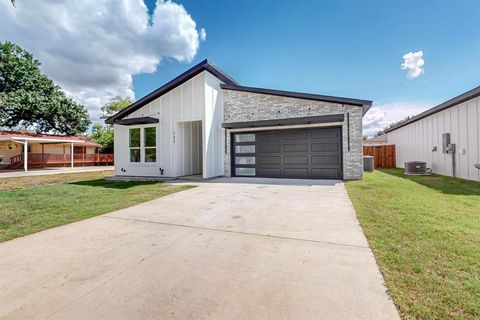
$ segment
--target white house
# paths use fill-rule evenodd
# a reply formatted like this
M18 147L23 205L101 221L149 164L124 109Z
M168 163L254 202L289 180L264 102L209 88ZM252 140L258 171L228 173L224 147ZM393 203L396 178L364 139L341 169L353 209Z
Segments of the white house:
M240 86L236 81L205 60L108 119L106 123L113 124L115 132L115 173L119 176L175 177L200 174L205 178L220 176L355 179L362 178L362 117L371 105L372 101Z
M403 168L406 161L425 161L434 173L472 180L480 180L480 171L476 166L480 166L480 86L476 88L458 96L420 114L396 126L386 130L388 143L396 145L396 162L398 166Z

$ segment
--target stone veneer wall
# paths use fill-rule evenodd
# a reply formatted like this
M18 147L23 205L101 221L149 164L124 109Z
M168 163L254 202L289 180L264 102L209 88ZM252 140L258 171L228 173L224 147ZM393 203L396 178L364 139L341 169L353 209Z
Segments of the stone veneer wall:
M345 118L342 128L343 142L342 140L343 152L343 173L344 179L361 179L363 175L363 150L362 127L362 107L326 102L310 100L279 96L230 90L223 89L224 122L227 123L302 117L315 116L333 114L344 114ZM230 144L230 130L227 130L226 138L225 169L225 175L230 177L231 173L230 155L231 151ZM348 148L347 112L349 113L350 123L350 152Z

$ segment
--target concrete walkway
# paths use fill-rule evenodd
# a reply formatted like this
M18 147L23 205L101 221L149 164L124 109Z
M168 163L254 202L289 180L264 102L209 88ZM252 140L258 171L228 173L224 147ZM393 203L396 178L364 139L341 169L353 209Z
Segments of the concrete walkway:
M386 292L381 275L356 218L354 210L341 182L321 181L246 179L218 179L203 183L195 188L132 207L0 244L0 319L283 319L399 319L398 313Z
M26 172L22 169L14 170L4 169L0 170L0 178L6 178L25 177L32 176L49 175L69 173L92 172L97 171L114 170L114 166L87 166L83 167L73 167L75 168L67 167L56 167L36 169L30 169Z

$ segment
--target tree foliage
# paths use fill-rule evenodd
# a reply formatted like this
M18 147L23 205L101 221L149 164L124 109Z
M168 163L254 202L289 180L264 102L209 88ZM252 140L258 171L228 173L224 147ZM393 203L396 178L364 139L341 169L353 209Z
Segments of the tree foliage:
M114 131L112 126L108 125L94 124L92 127L92 131L90 135L89 134L89 139L94 141L102 145L101 151L105 153L112 153L114 148Z
M103 114L101 118L104 119L108 118L113 115L129 106L133 101L127 98L123 98L119 96L114 97L116 98L111 99L111 101L103 106L102 108L102 112Z
M94 124L92 128L92 132L89 137L92 140L102 145L101 151L107 153L113 152L114 146L114 131L113 126L109 125ZM108 103L102 107L102 114L101 118L105 119L124 109L132 103L130 99L117 96Z
M51 132L63 134L80 134L86 131L90 122L88 114L85 108L71 99L50 79L40 71L40 62L32 57L34 56L20 47L10 42L2 42L0 46L0 126L12 129L20 128L32 130L41 133Z

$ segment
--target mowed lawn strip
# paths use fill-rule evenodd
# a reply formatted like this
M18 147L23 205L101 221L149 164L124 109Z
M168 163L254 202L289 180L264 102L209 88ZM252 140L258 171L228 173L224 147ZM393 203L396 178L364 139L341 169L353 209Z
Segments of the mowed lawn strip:
M69 223L134 205L160 197L191 188L191 186L175 186L164 183L148 182L134 182L106 181L102 179L96 179L69 183L23 189L4 190L0 192L0 242L53 227Z
M73 173L65 173L45 175L34 175L30 176L18 177L6 178L2 177L2 173L0 173L0 191L3 190L25 188L47 185L51 185L85 180L91 180L103 178L107 176L111 176L115 173L111 170L106 170L102 171L81 172Z
M405 176L400 169L388 169L365 174L364 180L347 182L346 186L357 213L360 222L386 281L388 289L404 319L480 319L480 183L436 175L428 176Z

